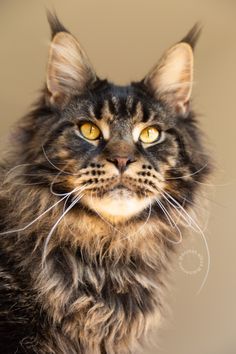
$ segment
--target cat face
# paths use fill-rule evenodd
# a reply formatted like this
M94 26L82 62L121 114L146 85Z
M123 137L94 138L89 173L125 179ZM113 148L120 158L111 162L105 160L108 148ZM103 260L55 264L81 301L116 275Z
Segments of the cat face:
M54 156L49 158L53 161L57 160L59 165L68 163L71 169L71 176L68 176L67 181L72 189L86 185L86 191L81 202L107 216L129 217L138 213L149 206L161 194L158 188L165 188L165 177L169 169L174 166L178 156L176 140L167 131L173 124L172 120L167 116L163 107L154 101L138 88L134 86L126 87L117 87L106 83L87 97L76 99L63 113L61 119L71 122L71 126L59 132L59 136L55 138L54 143L49 138L50 151L54 150ZM60 155L64 156L60 161Z
M62 27L56 18L51 18L53 37L50 50L47 78L47 87L44 99L44 114L47 118L36 119L32 137L33 145L28 150L34 160L34 173L52 192L62 195L73 191L73 197L81 195L80 205L91 211L114 221L119 221L138 215L152 206L154 211L158 201L164 202L168 192L181 202L188 200L191 202L197 181L203 177L203 173L196 173L206 162L202 153L199 133L189 106L192 85L193 67L193 54L191 45L187 42L180 42L167 51L159 62L142 81L125 86L118 86L98 78L85 53L75 38ZM192 32L192 41L196 36L196 32Z

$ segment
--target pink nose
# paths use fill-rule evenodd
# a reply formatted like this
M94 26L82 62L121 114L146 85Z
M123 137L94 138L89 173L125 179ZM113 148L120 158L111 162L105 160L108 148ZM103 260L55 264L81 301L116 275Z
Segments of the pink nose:
M117 167L120 172L124 172L128 165L131 163L135 162L135 160L127 156L123 157L124 156L116 156L112 158L107 160L112 163Z

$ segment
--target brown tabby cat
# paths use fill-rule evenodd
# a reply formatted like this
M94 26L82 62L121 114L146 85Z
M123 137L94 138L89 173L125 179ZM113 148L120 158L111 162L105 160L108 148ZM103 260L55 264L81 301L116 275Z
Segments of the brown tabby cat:
M0 217L0 352L4 354L23 353L52 354L118 354L135 353L151 324L160 323L164 305L162 295L172 254L177 249L183 229L190 219L189 212L194 203L196 192L209 173L209 161L201 142L201 136L190 103L193 75L193 48L200 31L196 25L183 40L169 49L158 63L141 82L132 83L127 86L118 86L97 77L85 53L73 35L68 32L54 15L48 15L52 31L46 85L34 110L19 122L9 142L10 147L1 164Z

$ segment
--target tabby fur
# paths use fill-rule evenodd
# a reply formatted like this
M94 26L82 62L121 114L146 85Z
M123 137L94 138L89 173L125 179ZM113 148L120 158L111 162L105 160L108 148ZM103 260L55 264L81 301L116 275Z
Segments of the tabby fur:
M52 41L47 83L32 111L17 123L9 139L8 148L1 161L0 223L0 352L5 354L22 353L53 354L136 354L151 326L160 325L165 310L164 291L166 287L168 271L174 252L178 250L178 241L186 226L186 220L177 213L183 206L188 213L193 208L197 192L210 172L209 158L202 143L202 135L189 102L180 109L167 96L157 95L152 85L155 72L165 67L165 58L144 80L125 86L118 86L97 77L81 47L73 42L75 40L54 15L49 15L52 32ZM154 122L165 134L165 141L144 148L138 140L135 144L130 133L135 125L145 126ZM108 138L92 144L75 133L80 120L88 118L100 126ZM73 76L76 69L71 67L59 83L60 72L66 64L67 56L73 44L79 52L81 69L76 80ZM123 183L130 193L117 186L120 175L114 163L116 156L129 156L129 166L123 174ZM114 201L121 204L125 193L128 193L127 203L135 193L136 202L125 212L116 213ZM193 48L200 31L195 27L181 43ZM80 186L80 200L75 199L75 193L70 192ZM64 62L53 67L53 61L64 57ZM65 41L70 41L69 49L63 54ZM144 199L146 203L140 211L135 209ZM168 219L168 212L176 222L175 228ZM161 201L165 208L161 208L152 196ZM61 40L59 52L53 52ZM108 188L113 196L106 198ZM63 218L61 213L71 206ZM164 197L161 190L167 193Z

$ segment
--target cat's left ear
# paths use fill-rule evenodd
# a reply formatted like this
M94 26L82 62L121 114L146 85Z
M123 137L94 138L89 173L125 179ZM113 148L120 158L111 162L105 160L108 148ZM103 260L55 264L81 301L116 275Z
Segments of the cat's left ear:
M63 105L74 95L83 94L86 90L90 88L97 79L96 73L90 63L88 57L75 37L69 33L59 21L57 17L49 12L48 17L52 33L52 40L50 46L47 74L47 86L50 96L50 103L57 105Z
M159 62L148 74L144 79L144 83L152 94L154 95L156 99L161 99L168 103L176 113L185 116L187 115L189 108L189 103L191 96L193 81L193 50L196 42L200 34L200 28L197 23L182 41L170 48L164 55Z

